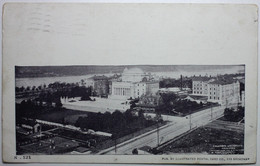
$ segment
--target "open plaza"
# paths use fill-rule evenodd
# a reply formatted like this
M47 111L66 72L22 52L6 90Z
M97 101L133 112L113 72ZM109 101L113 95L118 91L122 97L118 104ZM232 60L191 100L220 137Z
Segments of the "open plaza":
M64 108L75 110L91 112L97 113L100 112L100 113L111 112L111 113L115 111L116 110L123 111L121 112L125 111L130 108L129 100L119 100L115 99L105 98L92 97L92 101L83 101L75 99L70 99L66 102L62 103Z

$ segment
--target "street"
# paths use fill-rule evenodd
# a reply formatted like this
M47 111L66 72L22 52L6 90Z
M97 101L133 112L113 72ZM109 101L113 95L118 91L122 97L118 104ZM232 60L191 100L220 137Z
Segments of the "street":
M166 126L162 126L159 130L159 144L165 143L166 142L190 130L191 129L199 127L205 125L213 120L214 120L222 116L224 112L224 108L222 107L213 107L215 108L211 108L198 112L192 114L182 118L182 120L179 120L175 122L172 122ZM115 151L115 146L112 147L101 151L97 154L132 154L132 150L136 148L140 148L144 146L157 147L158 145L158 139L157 130L154 130L148 133L149 134L146 133L142 135L117 145Z

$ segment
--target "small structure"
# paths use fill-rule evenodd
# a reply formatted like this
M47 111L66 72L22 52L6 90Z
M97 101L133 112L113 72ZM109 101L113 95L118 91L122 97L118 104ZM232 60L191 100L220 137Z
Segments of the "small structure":
M35 121L37 120L28 119L24 119L21 123L21 127L23 128L31 131L31 133L37 133L41 132L41 126L40 124Z
M189 88L182 88L176 87L173 87L169 88L161 88L159 89L159 93L173 93L177 95L188 95L190 93L191 89Z
M186 100L194 101L199 104L201 103L206 104L207 102L207 97L205 96L199 96L189 95L191 96L187 96L187 97L183 99Z
M138 149L137 150L139 155L145 155L152 154L151 151L151 147L149 146L144 146Z

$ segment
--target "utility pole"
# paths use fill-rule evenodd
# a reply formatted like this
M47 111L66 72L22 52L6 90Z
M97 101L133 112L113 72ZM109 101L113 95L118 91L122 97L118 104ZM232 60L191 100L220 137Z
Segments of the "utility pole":
M226 109L228 106L228 99L226 97Z
M213 118L213 113L212 110L213 112L212 107L212 103L211 105L211 121Z
M191 111L189 109L190 116L189 114L190 118L189 119L190 129L190 131L192 127L191 118Z
M157 118L157 147L159 147L159 120ZM159 118L159 117L158 116L158 118Z
M115 154L117 154L117 148L116 137L115 140Z
M157 110L156 115L157 129L157 148L159 146L160 142L159 137L160 139L160 135L158 134L160 134L159 131L159 120L161 116L160 113L159 114Z

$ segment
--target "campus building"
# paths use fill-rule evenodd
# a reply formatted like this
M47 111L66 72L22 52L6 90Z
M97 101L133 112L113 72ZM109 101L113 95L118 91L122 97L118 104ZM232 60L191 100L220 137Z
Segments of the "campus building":
M240 100L240 85L239 81L236 81L231 79L227 80L219 78L203 77L194 77L192 81L193 86L192 84L193 89L192 90L192 95L201 96L207 96L207 101L214 102L218 103L222 105L228 105L238 103Z
M92 89L92 95L95 96L107 96L109 92L109 82L108 77L104 76L105 75L101 76L96 76L96 75L92 77L91 77L86 80L86 84L84 84L88 87L91 87Z
M150 75L145 73L144 71L138 68L130 68L132 69L125 68L122 74L122 79L119 81L112 81L111 90L111 98L122 99L135 98L139 98L143 95L150 94L155 94L159 89L159 82L157 81L151 81L150 79Z

